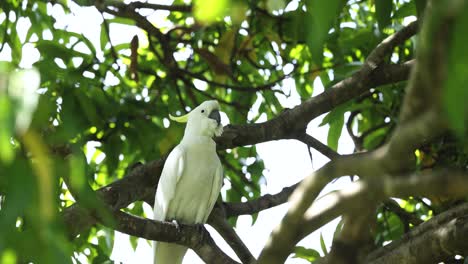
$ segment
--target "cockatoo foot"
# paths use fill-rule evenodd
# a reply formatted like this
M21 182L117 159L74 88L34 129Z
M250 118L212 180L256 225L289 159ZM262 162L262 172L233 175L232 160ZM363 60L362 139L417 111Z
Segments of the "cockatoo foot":
M180 226L178 222L176 221L178 220L173 219L171 222L174 224L178 232L180 232Z

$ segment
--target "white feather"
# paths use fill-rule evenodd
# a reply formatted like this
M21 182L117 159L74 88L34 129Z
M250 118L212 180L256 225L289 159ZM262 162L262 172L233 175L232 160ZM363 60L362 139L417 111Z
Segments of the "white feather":
M195 108L189 115L188 122L183 139L177 147L173 149L166 161L161 175L156 193L154 211L154 220L169 221L174 220L182 224L198 224L205 223L219 195L223 178L223 171L221 163L216 153L216 146L212 137L222 131L222 126L207 116L211 111L220 109L216 101L208 101ZM154 244L155 252L154 264L180 264L188 248L174 244L158 242Z

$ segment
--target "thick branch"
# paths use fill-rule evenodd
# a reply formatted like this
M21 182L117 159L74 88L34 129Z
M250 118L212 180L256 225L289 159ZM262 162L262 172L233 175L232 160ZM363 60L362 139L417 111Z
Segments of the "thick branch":
M409 71L414 62L412 61L399 65L380 65L385 55L389 53L395 46L403 42L415 34L417 30L417 23L414 22L386 39L380 44L376 48L369 56L362 68L350 77L334 85L321 94L311 98L292 109L281 113L277 118L261 123L233 126L227 126L222 137L217 140L218 147L222 149L274 140L283 139L294 133L303 133L308 123L316 117L351 99L356 97L373 87L389 83L393 83L407 79L409 75Z
M96 191L98 195L107 206L115 209L119 209L127 206L131 203L138 200L144 200L146 201L154 199L155 187L156 186L165 161L166 156L165 156L159 160L151 162L147 164L136 167L125 177ZM63 210L62 215L70 237L74 237L84 230L88 229L96 223L96 219L78 204L75 204Z
M291 205L287 213L277 228L272 232L268 242L261 254L259 258L259 263L283 263L297 242L303 228L303 216L305 212L316 198L325 185L337 177L347 174L351 175L355 174L359 171L373 171L378 169L378 164L368 160L373 157L369 154L358 154L343 156L331 161L315 172L304 179L294 191L290 198Z
M109 224L109 227L126 234L147 239L175 243L183 245L191 248L207 263L237 263L220 250L205 228L200 228L199 226L181 225L178 228L175 224L167 222L161 222L130 215L121 211L113 211L113 217L116 222L112 224Z
M401 263L403 259L405 263L411 264L424 263L437 263L455 255L468 255L468 249L466 246L466 237L468 237L468 204L464 203L439 215L416 227L402 237L403 238L375 251L368 256L365 263L385 264L394 263Z
M352 99L357 97L371 88L381 85L407 80L409 73L414 61L410 61L406 63L397 65L382 65L366 76L356 73L350 77L334 85L321 94L313 97L292 109L289 109L283 112L275 118L262 123L239 125L228 125L225 129L222 137L216 139L217 143L219 149L223 149L246 145L257 144L263 142L288 138L293 134L303 133L308 123L315 118L331 110L335 107Z
M407 168L411 161L407 156L415 147L436 136L447 128L443 124L441 116L432 108L424 114L421 121L414 122L413 126L403 126L401 130L397 128L397 132L387 145L368 156L364 156L357 160L355 164L349 166L344 173L349 174L357 174L363 177L379 176L383 173L393 173ZM279 263L285 260L291 251L294 244L298 241L297 238L299 231L296 226L301 224L303 215L305 211L316 197L326 183L319 180L321 175L321 169L314 175L309 177L296 189L291 198L291 207L281 223L273 232L268 243L262 252L259 259L259 263ZM383 55L393 48L394 44L402 40L402 36L408 33L409 29L407 28L384 40L368 57L365 64L357 74L357 76L370 72L378 66L382 60ZM388 158L400 161L405 158L410 160L401 164L394 162L387 162ZM343 174L332 174L330 178L341 176ZM327 173L335 173L340 170L332 170ZM409 127L413 128L416 132L408 130ZM416 30L416 24L410 25ZM337 159L341 162L347 159ZM357 169L356 173L352 171Z
M400 134L392 139L387 145L373 152L361 154L355 154L347 156L342 156L330 162L310 176L303 180L293 193L291 197L291 207L281 223L272 233L269 242L260 256L259 263L279 263L285 260L291 251L294 245L302 238L301 233L303 221L303 216L306 211L326 184L335 178L346 175L358 175L362 177L372 179L376 177L378 181L384 174L391 174L400 171L402 167L407 165L404 163L399 164L393 161L401 160L400 153L406 153L431 139L439 134L446 127L441 125L441 119L440 114L429 111L418 120L411 124L407 124L400 130ZM400 151L391 151L396 148ZM390 162L392 166L388 165Z
M357 212L361 212L377 201L382 201L389 197L396 197L405 198L409 196L425 196L430 195L445 196L453 198L462 197L468 192L468 176L466 172L442 170L442 171L416 173L412 175L403 175L400 177L388 177L376 179L363 180L353 183L345 189L331 193L317 200L306 212L304 216L304 223L302 227L302 233L298 239L301 239L335 218L346 213Z
M301 232L293 243L296 243L309 234L341 215L349 213L364 212L377 202L385 200L388 197L399 197L404 198L410 195L423 196L432 195L441 196L445 196L453 198L462 197L468 192L468 178L466 172L442 170L441 171L417 173L410 176L406 175L399 177L387 177L380 179L361 180L352 184L345 189L331 193L317 200L306 212L304 216L304 221L301 225ZM341 251L346 247L357 249L353 245L348 242L342 241L339 243ZM372 258L377 258L386 251L379 250L374 253ZM453 249L459 251L463 249L462 247L457 247ZM385 263L399 263L390 261ZM443 254L442 251L436 254ZM398 258L392 258L393 261Z
M450 30L449 25L453 23L444 19L447 3L442 4L429 1L426 11L425 19L418 43L417 63L412 72L410 81L407 87L398 125L389 143L378 151L383 153L381 160L384 172L393 173L410 169L414 166L414 148L447 131L447 124L441 113L441 97L443 84L446 77L446 65L447 35ZM418 236L415 240L431 241L422 247L408 247L408 253L404 258L400 255L398 260L394 258L385 263L403 262L407 263L414 262L421 263L442 260L446 257L457 253L466 248L459 240L454 243L443 243L447 239L456 240L457 234L452 232L467 230L468 224L464 223L460 225L460 230L453 229L449 226L432 233L430 237ZM364 239L362 229L368 227L365 223L370 221L370 217L361 224L348 217L353 222L344 227L341 235L333 242L332 253L327 257L328 263L348 263L348 259L355 260L367 252L361 246ZM416 185L407 184L398 186L389 186L387 182L382 183L385 187L384 193L389 193L393 191L404 192L408 195L417 195L418 191L425 190L434 195L441 191L457 196L457 191L467 186L467 178L450 175L436 180L444 179L444 182L430 182L430 176L422 175L415 179L420 183ZM374 203L367 203L367 208L373 208ZM392 183L403 182L392 178ZM374 192L373 188L366 192ZM461 191L465 194L466 190Z

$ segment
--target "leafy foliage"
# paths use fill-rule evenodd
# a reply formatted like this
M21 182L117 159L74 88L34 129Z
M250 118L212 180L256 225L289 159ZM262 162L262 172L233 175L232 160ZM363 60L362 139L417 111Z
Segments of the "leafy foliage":
M89 208L100 208L93 191L123 177L133 164L160 159L179 141L184 128L169 121L168 114L188 111L206 99L217 99L232 124L252 123L273 118L283 111L283 98L296 95L304 102L323 84L325 90L354 73L377 44L409 21L421 17L425 4L422 0L330 1L280 1L276 0L212 1L194 1L193 6L178 0L161 12L164 19L147 24L145 9L137 9L120 1L88 1L2 0L0 4L0 54L9 54L0 67L0 263L66 263L83 257L90 263L107 263L113 247L113 231L100 226L94 227L73 240L69 240L60 213L79 197L81 203ZM358 151L375 149L388 139L389 134L397 123L405 82L373 88L367 93L332 110L323 119L322 125L329 125L327 145L337 151L343 128L347 128ZM254 146L245 146L220 153L228 183L222 199L228 203L258 198L265 181L263 177L264 165ZM449 70L457 74L446 83L446 108L450 121L462 137L466 134L467 107L459 108L466 96L467 56L464 47L467 23L465 19L457 23L453 37ZM423 168L442 161L460 167L466 166L468 160L464 150L456 146L447 149L446 138L438 144L419 151L418 161ZM400 237L406 229L396 213L383 209L378 212L375 240L378 245ZM74 16L75 12L92 9L99 22L93 26L99 30L94 38L68 26L62 21ZM402 63L414 58L414 42L408 41L395 49L386 62ZM414 205L414 198L408 198L400 207L426 220L434 213L430 207ZM315 249L296 247L295 256L312 262L320 255ZM131 41L114 38L125 29L135 30L137 36ZM142 201L125 209L133 214L144 216ZM40 83L34 84L36 72L23 70L29 61L40 76ZM327 253L322 237L322 250Z
M318 258L320 257L320 255L316 250L312 249L310 249L298 246L299 247L295 247L295 253L294 257L297 258L301 258L306 260L312 263L314 261Z

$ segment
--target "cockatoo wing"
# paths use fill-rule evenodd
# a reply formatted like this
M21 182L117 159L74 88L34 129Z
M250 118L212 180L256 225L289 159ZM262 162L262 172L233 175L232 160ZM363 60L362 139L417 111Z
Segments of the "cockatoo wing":
M179 145L173 149L167 158L162 171L155 196L154 213L154 220L165 221L170 204L175 195L176 186L184 171L185 155L183 148ZM187 249L187 248L178 245L161 242L154 242L153 246L155 254L154 263L157 264L162 264L181 263Z
M177 182L179 181L183 173L184 169L184 164L185 156L183 148L178 144L171 152L167 158L162 171L158 185L155 197L154 212L154 219L161 221L167 220L166 217L169 205L175 194Z
M220 162L219 165L216 170L215 172L215 176L213 179L213 184L209 198L207 209L207 214L204 220L204 222L206 222L217 200L222 186L223 180L224 171L222 166Z

